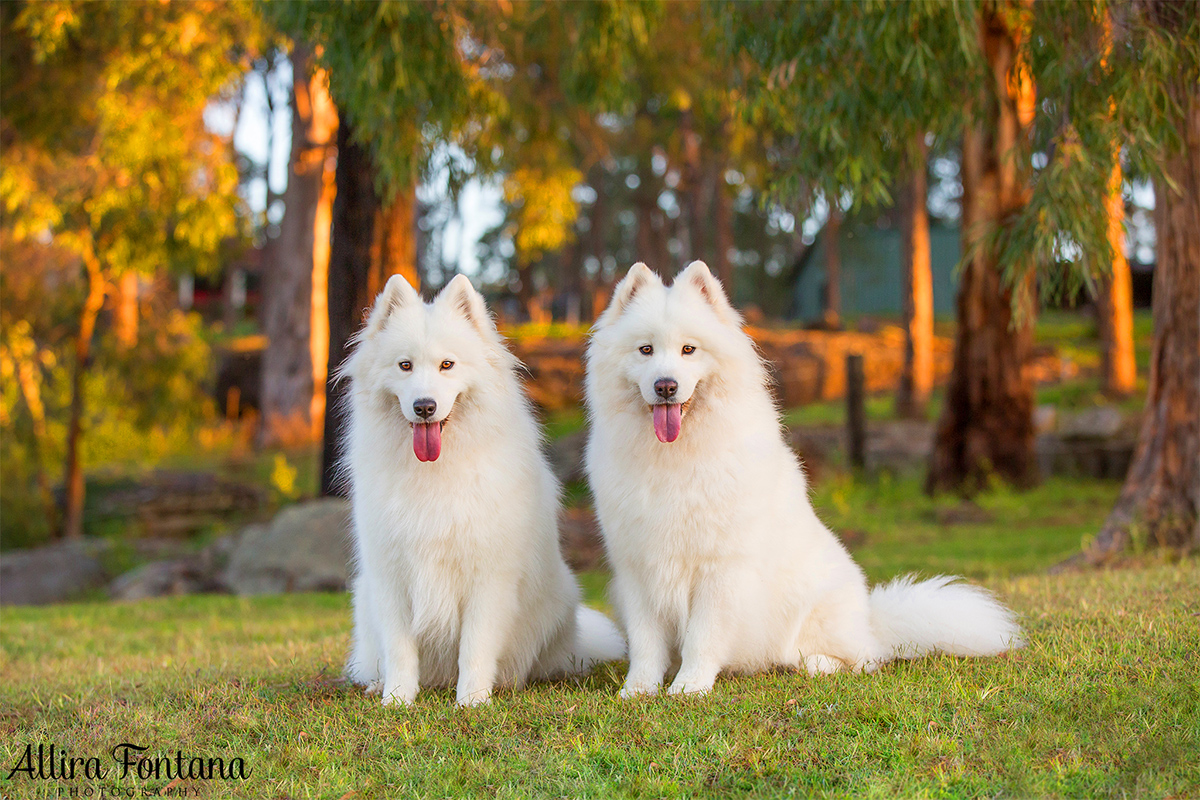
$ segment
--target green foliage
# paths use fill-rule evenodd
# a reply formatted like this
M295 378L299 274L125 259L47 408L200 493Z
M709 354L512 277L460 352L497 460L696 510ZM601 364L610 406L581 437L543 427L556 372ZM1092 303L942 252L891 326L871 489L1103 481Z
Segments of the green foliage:
M1021 55L1033 79L1039 100L1030 137L1018 142L1011 159L1033 165L1028 203L1022 211L989 238L1007 280L1016 283L1030 270L1041 270L1038 285L1043 303L1073 299L1083 291L1094 296L1096 279L1104 275L1112 259L1104 202L1114 165L1123 166L1134 175L1160 177L1164 154L1182 145L1179 132L1183 117L1172 87L1200 82L1200 16L1189 14L1175 30L1164 28L1147 7L1138 9L1105 2L1033 4L1024 25ZM1065 260L1074 262L1071 269L1047 269Z
M573 224L579 212L571 192L584 176L578 170L566 168L548 174L536 169L518 168L504 177L504 200L513 210L513 224L510 232L520 261L527 262L538 259L547 253L561 250L573 234Z
M902 180L912 145L927 132L949 144L972 114L987 107L991 86L978 36L980 3L729 3L725 10L732 48L749 62L746 114L781 134L772 186L783 197L851 193L855 202L887 202L889 187ZM1019 282L1029 270L1040 270L1039 288L1045 301L1073 295L1091 286L1111 261L1104 197L1117 156L1136 174L1158 174L1163 153L1181 145L1179 87L1194 86L1200 78L1200 15L1179 8L1164 22L1150 5L1127 6L1097 2L1001 4L1018 34L1020 62L1038 94L1031 136L1018 140L1005 158L1029 167L1028 201L1022 210L984 238L1008 281ZM1113 48L1105 47L1105 26L1111 17Z
M46 241L97 262L109 275L132 271L152 275L165 268L194 271L212 269L223 241L241 234L243 215L237 189L238 178L228 143L207 130L202 117L210 100L235 89L259 33L246 2L159 4L112 2L62 2L6 3L0 12L4 41L2 90L4 162L0 169L0 198L13 238Z
M849 191L855 203L891 203L890 188L903 178L918 140L933 132L944 144L953 141L962 125L966 100L980 89L982 72L969 6L942 2L868 3L727 3L724 9L729 36L726 44L746 62L744 112L753 123L775 133L770 186L783 200L815 195L836 199Z
M196 334L197 320L155 309L141 328L142 339L124 353L104 343L89 354L92 326L105 296L120 276L136 273L146 282L163 274L214 271L223 252L243 238L246 217L230 142L210 131L203 118L212 101L231 97L264 33L248 2L137 3L50 1L0 5L0 35L3 39L0 136L5 158L0 165L0 239L19 270L5 270L0 308L0 350L15 373L26 377L18 393L5 389L3 461L7 503L3 524L6 545L45 536L52 478L64 458L73 369L89 370L95 379L81 381L85 429L93 436L82 457L85 466L158 453L174 448L199 416L209 364L208 348ZM34 514L22 495L34 481L39 487L41 514Z
M471 73L459 52L459 44L467 34L460 14L449 2L355 2L330 3L284 2L263 4L267 17L314 49L314 64L328 71L331 95L352 126L356 140L369 148L378 171L378 188L386 198L411 186L427 165L434 143L456 139L481 99Z
M82 452L85 469L118 468L131 465L144 470L174 454L197 449L197 431L214 421L215 409L206 389L212 368L211 349L198 332L202 324L198 316L173 310L144 318L139 329L139 344L131 351L121 352L107 336L101 338L93 354L94 360L85 389L85 444ZM39 345L30 355L37 363L37 377L46 418L46 437L37 438L30 412L12 376L5 376L0 399L0 419L4 419L4 435L0 439L0 470L4 487L4 513L0 518L0 538L5 549L39 544L52 533L38 494L36 469L39 461L52 483L58 484L61 477L56 468L64 458L71 387L71 360L68 347ZM12 353L13 335L23 330L18 324L7 332L0 354Z
M471 36L477 47L466 53L490 99L477 110L477 131L464 143L484 172L503 172L504 201L509 214L503 232L512 240L521 268L565 247L574 239L579 203L574 192L592 166L611 155L612 133L598 120L601 113L626 115L635 103L635 78L651 54L649 45L661 14L661 4L614 1L582 3L533 2L513 4L458 4L471 27Z

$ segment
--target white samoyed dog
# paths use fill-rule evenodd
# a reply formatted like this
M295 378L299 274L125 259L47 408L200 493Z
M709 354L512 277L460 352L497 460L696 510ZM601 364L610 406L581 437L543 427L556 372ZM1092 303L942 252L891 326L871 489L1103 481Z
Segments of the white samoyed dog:
M383 704L412 703L420 688L456 685L459 705L487 703L495 687L519 687L528 681L586 669L596 662L623 658L625 645L615 625L599 612L580 606L580 591L558 548L559 486L541 449L542 437L516 373L520 363L506 348L480 296L465 276L456 276L432 303L425 304L402 276L395 275L377 299L342 373L351 380L351 417L345 462L350 477L357 573L353 581L354 637L346 674L353 681L383 695Z
M766 371L751 339L741 330L741 319L704 263L694 261L667 288L645 264L635 264L616 288L611 303L596 324L587 352L586 396L591 426L585 462L613 575L609 591L629 644L630 665L622 697L656 692L667 671L678 665L670 693L707 693L721 671L752 672L776 667L805 668L811 675L843 669L870 670L887 661L937 651L970 656L992 655L1020 645L1020 631L1011 613L983 590L942 576L918 583L908 576L869 591L861 569L813 511L802 466L783 438Z

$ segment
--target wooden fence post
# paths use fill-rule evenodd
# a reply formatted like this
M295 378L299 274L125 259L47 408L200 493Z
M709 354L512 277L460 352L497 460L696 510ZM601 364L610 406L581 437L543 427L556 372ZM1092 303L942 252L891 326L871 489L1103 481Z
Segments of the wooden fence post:
M847 451L850 464L856 469L862 469L865 465L865 442L866 438L865 421L863 356L859 354L848 354L845 361L846 369L846 401Z

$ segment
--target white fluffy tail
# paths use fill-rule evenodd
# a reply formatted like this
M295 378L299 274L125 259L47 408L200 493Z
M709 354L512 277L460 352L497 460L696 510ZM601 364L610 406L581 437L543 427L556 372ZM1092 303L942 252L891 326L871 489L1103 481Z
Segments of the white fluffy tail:
M959 582L959 578L952 576L938 576L919 582L910 574L872 589L869 599L872 629L892 658L914 658L936 651L963 656L989 656L1023 646L1020 628L1012 613L983 588Z
M580 604L576 611L576 640L572 655L572 671L586 672L601 663L623 659L626 654L626 643L615 623L601 612Z

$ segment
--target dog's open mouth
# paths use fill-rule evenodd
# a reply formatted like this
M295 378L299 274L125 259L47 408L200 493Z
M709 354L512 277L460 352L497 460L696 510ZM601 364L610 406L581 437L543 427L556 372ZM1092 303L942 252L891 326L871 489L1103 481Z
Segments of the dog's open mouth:
M689 409L691 402L690 400L683 403L660 403L652 405L654 427L655 433L660 442L667 443L674 442L679 436L681 429L682 419Z
M442 431L449 417L439 422L419 423L411 423L413 431L413 446L414 452L419 461L424 462L436 461L440 457Z

